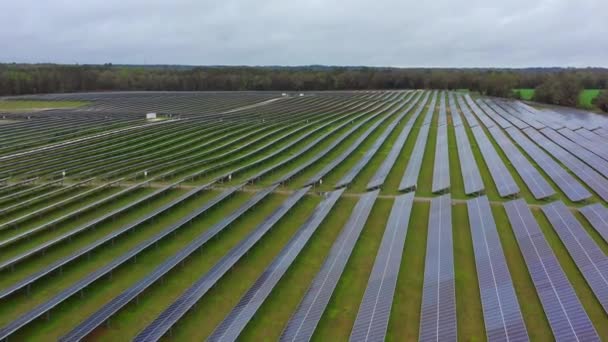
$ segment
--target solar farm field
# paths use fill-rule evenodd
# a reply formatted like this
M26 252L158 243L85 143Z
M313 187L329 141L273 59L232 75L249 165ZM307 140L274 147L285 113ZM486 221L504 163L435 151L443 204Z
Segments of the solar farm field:
M8 98L3 102L78 103L79 107L27 112L1 112L0 127L0 341L161 341L310 341L575 341L608 341L608 117L537 109L521 102L440 90L282 92L119 92L45 95Z

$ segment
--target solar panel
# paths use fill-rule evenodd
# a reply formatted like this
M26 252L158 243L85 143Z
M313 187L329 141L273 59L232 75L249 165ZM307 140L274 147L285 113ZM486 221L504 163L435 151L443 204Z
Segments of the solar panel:
M596 155L597 156L601 157L604 161L608 161L608 149L606 149L606 145L603 145L603 143L595 141L590 141L576 132L580 131L585 129L584 128L580 129L575 132L567 128L561 128L558 132L573 142Z
M451 199L449 194L432 199L430 216L428 226L428 232L422 300L419 341L457 341L457 326L455 292L455 285L451 210Z
M432 193L439 193L448 190L450 186L450 178L448 146L448 140L447 125L438 126L437 136L433 174Z
M363 133L358 137L356 141L349 145L348 148L333 160L325 165L325 167L318 172L307 181L304 185L311 185L318 182L327 174L346 159L385 121L400 110L402 112L395 118L393 120L383 132L381 136L376 141L372 147L372 149L378 150L384 141L392 131L398 124L401 119L405 116L411 107L411 106L404 108L408 102L403 102L395 107L378 120Z
M472 128L473 135L493 179L499 194L502 197L512 196L519 193L519 188L489 139L486 135L481 126L477 126Z
M452 124L455 127L463 125L462 119L460 115L460 114L457 113L458 111L455 100L454 95L454 93L450 91L449 93L448 91L448 101L451 114Z
M575 262L603 308L608 314L608 258L588 234L567 207L561 201L557 201L542 207L543 211L557 233L564 245Z
M386 226L382 241L373 266L365 293L358 312L350 337L350 341L383 341L386 334L397 280L402 258L403 249L407 233L414 196L413 192L396 197Z
M389 153L380 166L367 185L368 190L381 186L385 180L397 159L415 123L428 100L430 92L425 92L425 96L404 127L402 131L393 145ZM356 165L337 185L347 185L361 169Z
M581 129L574 131L589 141L600 144L608 144L608 138L605 137L599 134L594 133L597 131L591 131L584 128L581 128Z
M536 129L541 129L547 126L536 120L531 113L526 111L519 108L512 102L500 101L498 104L507 112L513 117L515 117L519 119L528 125ZM519 129L525 128L524 126Z
M437 92L434 92L433 97L430 104L421 127L420 128L417 139L406 169L399 185L399 191L406 191L416 188L419 174L425 150L430 127L430 122L434 113L436 100L437 96Z
M483 310L485 328L488 341L528 341L528 335L513 285L492 213L489 202L486 195L467 201L468 214L473 243L478 280Z
M579 178L604 200L608 202L608 181L593 169L582 162L569 152L565 150L532 128L528 128L523 131L528 137L556 158L561 163L567 167Z
M535 199L543 199L551 196L555 194L555 190L551 186L543 177L535 166L531 164L528 160L503 132L499 127L493 127L488 130L502 150L531 192Z
M479 107L473 100L469 94L465 94L464 98L472 111L475 115L482 123L485 127L494 127L495 125L494 121L485 113L479 108Z
M525 201L520 199L508 202L504 204L512 228L538 295L556 340L563 341L600 341L597 333L559 263L552 251Z
M440 100L438 118L437 125L440 126L447 125L447 115L446 106L445 91L441 91L440 96Z
M502 129L514 126L497 113L490 108L485 102L480 99L479 98L476 102L481 109L486 113L479 112L481 111L476 111L474 107L474 111L478 116L481 120L480 114L481 115L485 114L485 116L490 117L492 121L497 123ZM486 117L486 120L481 119L485 125L488 121Z
M509 112L508 108L504 108L494 101L489 99L485 99L485 103L495 112L503 118L511 123L511 124L519 129L523 129L530 126L527 123L514 116ZM502 128L507 128L506 126Z
M0 340L9 336L27 324L59 305L72 296L85 288L97 280L108 274L131 259L144 250L152 246L158 241L165 237L208 210L224 199L233 194L236 190L240 189L241 186L225 190L225 191L192 212L180 221L157 234L147 240L142 242L124 254L111 261L111 262L89 274L47 301L34 308L0 329ZM41 277L41 275L35 274L32 281ZM22 284L24 287L30 284ZM274 188L268 191L269 194Z
M604 176L608 178L608 162L598 157L584 148L567 139L555 131L549 128L545 128L540 131L551 140L586 163L588 165Z
M343 271L358 238L380 190L376 190L365 194L361 197L332 247L320 270L317 274L296 310L288 322L280 337L280 341L309 341L329 301Z
M171 258L158 266L155 270L139 281L131 287L107 303L100 309L87 318L59 340L66 341L77 341L82 339L120 310L171 270L182 261L241 216L245 212L249 210L266 197L275 189L272 187L259 192L237 210L224 218L222 221L212 227ZM138 250L134 249L124 255L128 255ZM182 225L190 220L181 221ZM166 236L167 232L161 236Z
M584 187L569 173L560 165L556 162L530 139L529 139L517 129L513 127L506 129L506 131L511 137L534 161L549 176L566 195L571 201L581 201L591 197L591 193Z
M327 194L325 199L317 206L312 214L302 226L298 230L286 245L243 296L238 303L216 328L207 340L210 341L235 341L248 323L262 305L271 292L291 265L328 214L344 191L344 188Z
M234 247L203 276L199 279L168 307L151 323L147 327L140 331L133 341L157 341L168 332L175 323L180 319L249 251L279 220L285 216L288 212L306 193L311 187L307 187L299 190L294 193L286 200L269 216L265 218L263 222L256 226L246 238L242 240ZM178 255L196 250L198 246L192 244L179 252Z
M464 100L464 96L459 94L457 97L457 101L464 116L469 126L469 127L473 127L478 126L478 123L474 116L467 105Z
M604 240L608 243L608 209L600 203L596 203L584 207L580 209L580 210L583 215L591 224L596 231L601 235Z
M348 130L332 141L329 145L318 152L311 158L300 164L294 169L279 178L274 184L280 184L285 182L301 172L315 163L329 153L361 127L368 122L381 115L382 115L383 111L378 111L378 112L362 119L357 123L356 123ZM259 174L259 176L254 176L257 178L270 171L284 165L302 155L323 140L339 129L337 128L317 139L279 164L277 164ZM338 127L345 127L347 122Z
M454 126L458 154L459 158L462 177L464 182L465 194L469 195L481 192L485 189L479 170L477 166L463 122L458 109L452 100L452 92L449 92L451 102L450 100L451 115Z

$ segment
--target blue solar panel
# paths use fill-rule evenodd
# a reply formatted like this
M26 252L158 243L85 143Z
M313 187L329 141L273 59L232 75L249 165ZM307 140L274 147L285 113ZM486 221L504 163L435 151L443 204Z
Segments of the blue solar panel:
M468 213L473 243L478 280L483 310L485 328L488 341L528 341L528 336L525 324L522 316L510 273L508 268L487 196L467 200Z
M327 197L317 206L312 214L291 239L262 274L243 296L238 303L214 331L208 339L208 341L235 341L248 323L262 305L271 292L294 261L325 218L344 191L344 188L327 194Z
M435 159L434 163L433 174L432 193L439 193L448 190L450 187L450 168L449 159L448 138L447 125L443 125L438 127L436 139Z
M589 140L577 133L580 131L585 129L583 128L575 132L567 128L563 128L557 131L573 142L591 152L600 157L605 161L608 161L608 150L603 142L593 141Z
M50 299L24 314L4 327L0 328L0 340L7 337L39 317L40 317L99 279L111 273L115 269L137 256L137 255L165 237L171 234L184 225L188 223L240 189L243 185L228 189L192 212L178 222L172 225L150 238L140 243L126 253L116 258L106 265L89 274ZM275 188L272 188L267 192L269 193Z
M459 111L454 104L450 103L452 121L454 122L456 142L460 164L461 172L464 182L465 194L469 195L481 192L485 189L476 161L473 154L466 130L463 124ZM450 100L452 94L450 91Z
M536 129L541 129L545 127L545 125L535 119L531 113L524 110L519 109L514 102L501 101L497 103L507 112L511 115L512 118L515 118ZM515 125L520 129L524 129L526 127L519 127L519 125Z
M588 165L604 176L608 178L608 161L602 159L593 153L569 140L555 131L549 128L545 128L540 131L551 140L586 163Z
M381 136L377 138L374 144L370 150L373 151L370 156L373 156L400 121L408 112L412 105L406 107L408 102L403 102L393 108L380 119L378 120L362 134L343 152L333 160L325 165L325 167L319 171L306 182L305 185L311 185L320 181L324 176L330 172L352 154L376 129L385 121L396 113L401 112L392 121L383 132Z
M375 261L361 305L350 336L350 341L384 341L387 329L397 280L402 258L403 248L407 233L411 210L414 198L414 192L399 196L395 199Z
M604 240L608 243L608 209L600 203L596 203L584 207L580 209L581 212L584 216L591 224L596 231L601 235Z
M494 111L503 118L511 123L511 124L519 129L523 129L529 126L527 123L521 120L515 116L511 115L508 108L504 108L499 104L489 99L485 99L485 103ZM507 128L506 126L502 128Z
M399 191L405 191L416 188L424 154L429 133L430 127L430 123L432 119L436 104L437 92L435 91L419 132L414 148L410 156L407 167L401 180L399 187Z
M474 137L493 179L499 194L502 197L512 196L518 194L520 190L507 168L481 126L476 126L471 128ZM485 115L468 95L466 97L468 103L471 108L486 127L490 128L495 126L490 118Z
M106 321L151 286L182 262L194 252L202 247L210 240L228 227L245 213L250 210L275 190L277 186L273 186L257 193L244 204L236 210L208 229L176 254L159 265L155 269L119 295L115 297L60 339L63 341L78 341L82 339Z
M428 232L423 289L419 341L457 341L456 304L452 230L451 199L449 194L432 199L430 216L428 226Z
M477 108L472 107L477 115L481 119L480 115L484 114L492 119L492 121L497 123L502 129L514 126L497 113L490 108L485 102L480 99L478 99L476 103L480 107L483 112L475 110ZM481 121L485 124L489 121L486 119Z
M523 131L530 139L534 141L554 157L561 163L567 167L605 201L608 201L608 180L607 180L593 169L582 162L569 152L565 150L536 130L528 128Z
M471 97L468 93L464 97L467 103L472 111L475 115L482 123L485 127L494 127L495 125L494 121L485 113L483 112Z
M560 265L547 242L534 217L523 199L508 202L504 204L509 220L540 300L556 340L563 341L600 341L594 327Z
M502 131L499 127L493 127L488 130L502 150L531 192L535 199L543 199L551 196L555 194L555 190L551 186L540 173L536 167L532 165L520 151Z
M425 92L425 95L415 111L408 120L402 131L393 145L389 153L381 165L368 183L367 188L368 190L380 187L384 182L397 159L416 121L428 100L430 92ZM339 182L337 186L344 186L350 183L359 172L360 172L364 165L355 165ZM366 155L365 165L370 159L371 161L372 155Z
M557 185L566 195L571 201L581 201L589 198L593 195L584 187L569 173L531 140L526 137L521 131L513 127L506 129L506 131L511 137L535 162Z
M322 266L295 312L290 319L280 338L281 341L309 341L329 301L349 258L379 192L375 190L362 196L332 247Z
M501 197L513 196L519 193L519 188L506 166L480 125L472 128L473 135L481 152L483 159L484 159L496 186L498 193Z
M573 259L605 311L608 313L608 258L576 219L572 213L560 200L544 206L542 209L545 214Z
M473 127L478 126L478 122L475 118L465 101L463 95L458 95L457 97L457 101L462 112L469 126L469 127Z
M261 223L244 239L235 246L203 276L199 279L168 307L151 323L134 337L134 341L157 341L169 331L214 285L283 217L287 214L290 209L303 197L310 188L306 187L294 193L277 209ZM191 253L199 247L195 242L185 248L169 259L166 266L170 267L173 261L183 261L182 254L187 253ZM165 265L161 265L158 270Z

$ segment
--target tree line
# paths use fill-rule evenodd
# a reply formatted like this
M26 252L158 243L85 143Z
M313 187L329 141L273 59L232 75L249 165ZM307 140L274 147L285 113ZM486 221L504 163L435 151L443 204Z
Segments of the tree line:
M536 101L575 106L572 94L579 89L608 89L608 69L598 68L566 68L489 69L406 68L345 67L317 66L293 67L233 67L211 66L207 67L163 66L85 65L28 64L0 64L0 95L14 95L71 92L144 90L187 91L283 90L287 91L328 90L403 89L467 89L491 96L509 97L517 96L513 88L535 88Z

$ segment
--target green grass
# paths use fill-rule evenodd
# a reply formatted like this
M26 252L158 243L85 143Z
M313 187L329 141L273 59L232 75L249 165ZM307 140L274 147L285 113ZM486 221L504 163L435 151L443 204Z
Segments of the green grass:
M90 339L111 341L130 339L151 321L287 198L286 191L295 189L354 142L379 116L364 125L324 157L299 175L287 186L270 196L149 289L91 335ZM382 162L409 119L411 112L397 126L327 217L242 333L240 341L272 341L277 340L321 266L358 199L355 193L365 191L365 186ZM52 311L50 318L37 320L15 335L14 340L43 340L56 339L133 284L249 198L251 192L240 192L182 228L113 273L112 277L103 278ZM280 251L321 200L320 195L306 195L230 272L224 276L174 328L170 340L200 340L208 336ZM437 114L433 116L420 173L416 200L413 207L387 333L388 341L417 340L418 334L430 203L424 197L430 197L437 130ZM313 337L317 341L340 341L348 339L371 272L393 201L391 197L379 197L365 226ZM205 192L97 250L88 258L81 258L58 272L35 283L30 295L19 293L0 303L0 326L30 309L177 221L219 192L215 190ZM486 338L473 249L466 205L459 200L452 205L458 327L458 339L464 341L482 341ZM502 205L493 202L492 209L507 262L531 341L549 341L553 339L551 330ZM4 288L178 197L187 190L176 189L49 250L38 258L27 260L13 270L0 271L0 288ZM539 209L532 210L580 299L602 338L608 340L607 316L559 239ZM0 260L4 260L136 199L153 190L146 188L125 196L45 232L0 251ZM429 104L426 106L414 126L382 190L382 195L394 195L408 162ZM324 184L315 190L329 190L363 155L392 120L388 118L346 159L324 179ZM466 199L457 150L454 128L449 124L448 133L452 199ZM314 155L351 127L347 125L336 135L328 138L294 161L278 169L247 189L255 189L265 185ZM23 224L19 229L28 229L119 190L113 187ZM314 134L288 150L235 177L227 186L282 160L314 139L335 127L337 123ZM490 200L502 202L469 127L465 121L465 127ZM544 203L533 199L522 180L488 131L483 129L523 192L521 196L530 204ZM3 222L88 188L80 188L47 200L1 218ZM309 130L305 130L248 159L229 166L236 167L270 154ZM576 216L586 230L604 252L608 254L608 245L577 211ZM19 230L0 232L0 240L15 235ZM231 148L245 145L260 133L234 144ZM570 206L578 206L559 194L555 197ZM191 165L183 174L202 169L202 165ZM243 151L234 154L230 160L248 152ZM193 183L199 183L211 176L206 175ZM539 172L558 190L544 172ZM26 195L16 202L38 195ZM448 108L448 123L452 119ZM387 107L374 112L386 112Z
M319 187L324 190L331 190L334 186L348 170L354 166L386 128L395 118L398 113L389 117L383 122L360 144L358 148L354 151L341 163L323 178L323 184ZM377 118L372 120L364 125L342 142L333 150L314 164L295 177L290 182L290 187L295 189L300 187L310 178L341 154L363 135L363 133L378 121L386 117L386 114L382 114Z
M518 89L513 89L514 93L519 93L520 97L524 100L531 100L533 99L535 90L531 88L522 88Z
M438 109L440 100L440 94L437 94L437 98L436 105L431 114L432 118L424 152L416 189L416 195L426 197L433 196L432 189L433 175L435 156L435 151L437 132ZM427 115L426 109L422 113L423 118Z
M177 234L169 235L155 246L146 250L138 256L137 261L130 261L113 272L111 277L105 277L97 281L86 289L83 296L73 296L55 309L49 320L37 320L20 334L18 340L27 340L56 339L78 324L83 318L90 315L103 305L149 273L163 261L181 249L213 224L221 220L227 212L234 210L250 197L246 194L237 194L190 223L182 227ZM206 202L208 196L201 196L180 209L163 217L159 220L128 235L129 238L121 239L115 243L95 253L91 259L84 259L71 266L77 270L64 270L62 276L54 276L55 284L42 284L33 294L43 300L61 289L74 282L87 272L78 272L78 268L87 266L88 273L125 252L154 233L164 229L190 211ZM109 330L104 332L110 334L115 333L119 336L133 335L147 322L151 321L160 311L184 289L189 283L171 273L166 278L161 295L155 301L144 295L136 308L146 308L145 314L129 315L129 310L120 311L116 320L111 320ZM235 224L217 238L209 242L209 248L203 248L204 253L196 253L176 270L178 274L181 269L191 265L192 259L201 261L201 257L210 261L219 259L223 252L236 243L251 227L245 224ZM254 224L263 218L264 214L280 200L280 196L274 196L274 200L268 199L257 207L258 211L249 216L250 224ZM190 269L187 276L191 280L196 278L201 274ZM23 295L21 300L32 305L32 296L27 297ZM194 262L195 267L202 266Z
M583 277L574 261L570 256L567 250L554 230L549 222L540 209L536 208L532 211L546 239L557 258L574 289L584 308L602 340L608 340L608 325L606 324L608 316L595 296Z
M454 263L456 283L456 299L458 334L458 340L463 341L486 341L484 322L481 302L472 241L468 218L467 207L465 204L452 205L453 240L454 242Z
M397 194L399 185L406 169L413 151L420 129L421 124L424 120L425 109L423 108L423 110L416 120L396 161L388 175L382 188L382 194ZM405 124L399 128L399 135ZM427 104L425 108L429 108ZM417 106L412 110L416 110Z
M422 300L422 290L424 278L424 270L430 202L414 202L412 210L405 244L403 257L398 278L386 337L387 341L417 341L419 332L420 311Z
M320 268L331 247L347 220L356 202L356 198L344 197L339 200L308 243L280 281L242 333L240 339L247 341L276 341L307 290L311 282Z
M460 158L458 154L458 148L456 139L455 130L452 124L452 115L448 106L447 108L448 112L448 125L447 129L448 133L448 149L449 159L450 181L450 191L452 199L466 199L466 197L460 162Z
M88 102L78 101L38 101L16 100L7 100L5 101L0 101L0 111L13 111L20 112L32 110L52 109L56 109L75 108L84 106L89 104Z
M510 225L508 219L505 209L502 205L492 205L493 214L505 257L513 283L530 339L533 341L553 341L553 335L542 306L524 260L523 256L520 251L516 238Z
M346 341L350 335L364 293L385 228L386 223L393 203L392 199L378 198L375 203L361 234L335 289L326 309L323 314L312 339L314 341Z
M579 106L583 108L590 109L594 108L592 101L598 96L601 90L599 89L585 89L580 93L579 98ZM534 98L535 89L529 88L521 88L519 89L513 89L514 93L519 93L523 100L533 100Z
M238 262L231 271L222 278L197 304L174 328L172 334L172 339L177 341L186 340L202 340L209 336L213 330L238 302L242 296L262 273L298 229L306 220L320 200L319 196L306 196L290 211L288 215L278 222L264 238L254 246L247 256ZM213 311L213 315L208 314Z
M599 94L601 90L599 89L584 89L579 96L579 105L584 108L589 108L589 109L594 107L593 102L593 101Z

